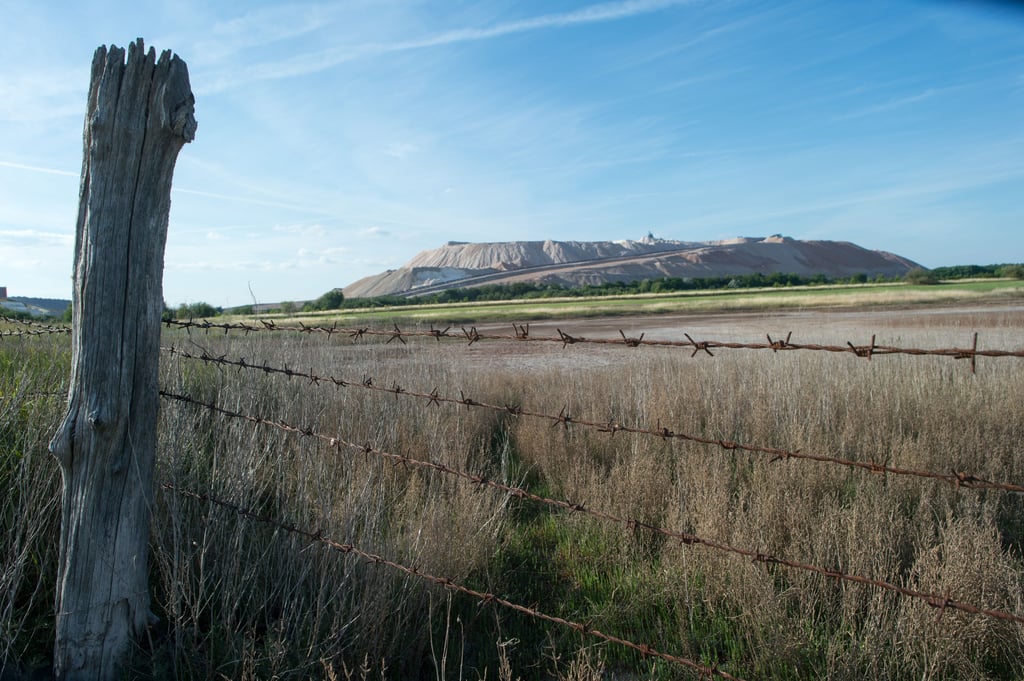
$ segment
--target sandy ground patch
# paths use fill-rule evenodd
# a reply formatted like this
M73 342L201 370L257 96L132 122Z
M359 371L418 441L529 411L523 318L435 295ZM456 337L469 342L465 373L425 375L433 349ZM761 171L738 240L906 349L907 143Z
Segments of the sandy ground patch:
M774 310L759 312L625 316L541 321L529 323L530 337L557 337L560 330L572 336L590 339L621 339L620 331L628 337L649 340L684 341L687 333L696 341L712 340L726 342L767 342L767 338L784 339L789 333L793 343L868 345L875 334L877 344L928 348L971 347L974 331L979 333L979 347L985 347L986 335L999 342L999 349L1024 349L1024 303L914 307L903 309ZM511 369L594 367L622 361L622 347L580 343L563 348L561 343L487 341L459 349L457 356L464 361ZM514 331L511 323L476 325L479 333L512 335ZM1007 336L1018 339L1011 348L1006 346ZM645 347L639 350L664 350Z

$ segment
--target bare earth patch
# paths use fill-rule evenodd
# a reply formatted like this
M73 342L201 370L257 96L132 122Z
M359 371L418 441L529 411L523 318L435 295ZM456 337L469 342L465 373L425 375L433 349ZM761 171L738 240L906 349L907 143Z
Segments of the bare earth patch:
M985 331L1024 329L1024 303L914 307L902 309L776 310L761 312L739 312L580 318L531 322L528 329L530 337L559 337L559 330L574 337L601 339L639 338L642 333L645 340L686 341L686 333L696 341L709 340L729 342L765 342L769 334L774 341L791 334L793 343L831 343L865 345L876 335L876 343L930 348L947 347L970 347L974 332L979 332L979 347L985 347ZM511 343L486 343L456 350L463 361L488 364L494 367L516 369L592 367L620 362L624 354L620 347L580 343L565 347L560 343ZM513 335L513 325L504 323L486 323L475 326L480 333ZM638 351L664 351L664 348L640 347Z

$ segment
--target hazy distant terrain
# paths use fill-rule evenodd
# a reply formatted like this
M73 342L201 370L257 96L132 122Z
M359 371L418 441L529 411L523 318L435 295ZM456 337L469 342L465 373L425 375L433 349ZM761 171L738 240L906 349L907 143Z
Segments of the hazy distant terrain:
M36 315L41 315L60 316L71 304L71 300L27 297L21 296L14 296L7 299L5 303L13 303L9 305L0 305L0 314L6 308L12 311L27 311Z
M850 242L830 241L801 241L778 235L762 238L741 237L722 241L691 242L657 239L650 235L641 240L605 241L594 242L522 241L487 243L450 242L439 248L421 252L400 268L361 279L343 289L346 298L429 293L451 288L488 284L505 284L524 281L572 286L598 285L614 281L632 281L670 277L693 278L780 272L807 276L821 274L836 278L862 273L872 276L900 276L920 265L904 257L883 251L868 250Z

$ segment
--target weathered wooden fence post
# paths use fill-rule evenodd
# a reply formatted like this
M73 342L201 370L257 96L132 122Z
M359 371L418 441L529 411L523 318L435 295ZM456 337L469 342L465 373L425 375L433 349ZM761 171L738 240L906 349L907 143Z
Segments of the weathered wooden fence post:
M148 586L148 550L159 395L158 376L163 266L173 169L181 147L195 135L194 103L185 62L165 51L157 62L152 47L147 54L141 38L125 49L98 47L93 59L84 136L84 153L77 224L73 301L73 362L67 415L49 445L63 472L62 517L56 606L55 677L59 679L114 679L133 642L152 619Z

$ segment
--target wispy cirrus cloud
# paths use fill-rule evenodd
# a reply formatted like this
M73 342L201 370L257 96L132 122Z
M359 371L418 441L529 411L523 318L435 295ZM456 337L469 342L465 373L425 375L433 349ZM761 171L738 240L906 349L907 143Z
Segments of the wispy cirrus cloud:
M205 91L219 91L247 81L280 79L316 73L353 60L384 54L490 40L509 35L615 21L662 11L682 5L692 4L696 0L623 0L603 3L568 12L554 13L480 27L453 29L406 40L367 43L308 52L285 59L256 64L242 71L236 69L222 77L212 78Z
M910 106L952 92L963 89L963 84L953 86L929 88L920 92L893 98L839 115L832 120L836 121L852 120L888 112Z
M88 82L88 69L84 66L22 72L12 69L0 75L0 121L20 123L50 121L84 115Z
M22 247L47 246L70 247L74 242L74 234L51 232L32 229L10 229L8 230L0 230L0 243L12 246Z
M64 176L78 177L80 173L61 169L51 168L9 161L0 160L0 167L3 167L40 173Z
M198 64L214 63L250 48L262 47L312 34L336 21L345 8L339 3L290 3L251 10L241 15L213 23L207 36L195 42L194 52L199 56Z
M390 231L382 227L374 225L360 230L356 234L361 237L380 238L386 238L392 235Z

